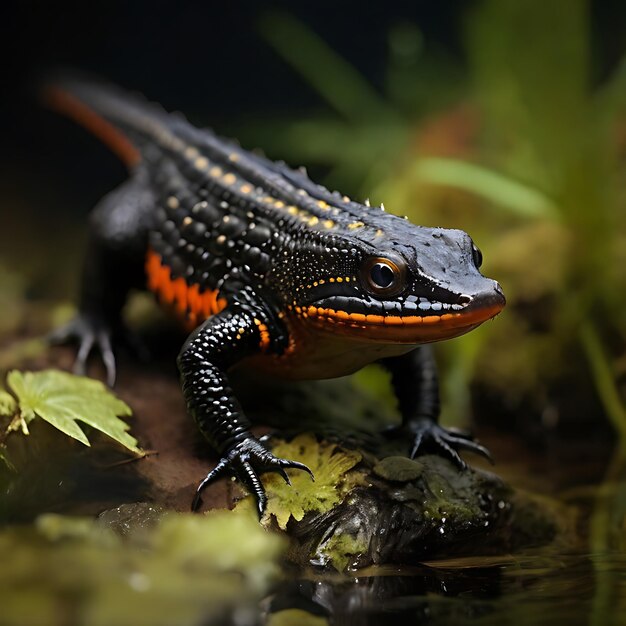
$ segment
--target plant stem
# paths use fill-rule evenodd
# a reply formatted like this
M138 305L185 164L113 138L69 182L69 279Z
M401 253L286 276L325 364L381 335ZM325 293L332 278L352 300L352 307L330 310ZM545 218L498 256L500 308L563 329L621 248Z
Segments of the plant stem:
M608 417L618 434L623 446L626 441L626 410L620 397L608 360L596 331L592 324L587 320L582 323L579 333L581 343L589 364L599 398Z

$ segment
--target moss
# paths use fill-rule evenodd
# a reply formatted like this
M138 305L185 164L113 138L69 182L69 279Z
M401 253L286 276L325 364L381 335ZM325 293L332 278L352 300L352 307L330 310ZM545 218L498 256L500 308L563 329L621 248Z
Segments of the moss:
M327 626L329 623L327 619L321 616L312 614L300 609L285 609L270 615L267 622L267 626Z
M409 482L415 480L421 476L423 471L423 465L419 462L405 457L395 456L391 456L383 459L374 466L373 471L376 475L387 480L401 482Z
M357 566L359 560L367 551L370 543L366 537L361 535L341 534L333 534L329 540L319 549L317 556L322 556L327 563L340 572L345 571L353 566Z
M358 471L351 471L361 460L361 455L357 452L338 448L335 444L324 441L320 442L311 434L302 434L288 442L282 441L273 446L272 453L278 457L300 461L311 469L315 477L313 482L308 474L299 470L289 470L292 485L287 485L278 474L267 474L263 481L269 499L264 523L268 524L273 516L279 527L285 530L290 519L301 521L308 512L323 513L332 509L357 484L362 480L362 473ZM244 506L249 507L249 501Z
M71 623L86 623L96 626L108 624L167 624L232 623L235 614L254 616L258 613L258 604L280 572L276 561L285 548L282 538L264 530L254 519L222 510L205 516L167 513L149 529L142 523L128 525L123 537L117 531L117 523L107 524L107 516L98 520L48 515L39 518L35 527L8 528L0 532L0 547L7 566L0 570L0 601L3 623L36 623L44 626ZM149 506L127 505L126 519L142 520Z

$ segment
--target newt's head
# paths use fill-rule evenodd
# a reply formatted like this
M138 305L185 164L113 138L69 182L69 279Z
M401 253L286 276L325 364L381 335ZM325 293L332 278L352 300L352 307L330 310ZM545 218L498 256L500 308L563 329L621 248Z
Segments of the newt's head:
M479 270L482 260L481 253L466 233L460 230L420 227L400 218L386 214L372 226L363 224L359 227L329 234L321 241L312 242L294 255L295 266L290 267L290 275L295 278L287 305L288 314L294 315L311 325L344 336L351 336L371 342L402 344L417 344L451 338L465 333L498 314L505 305L505 298L498 283L482 275Z

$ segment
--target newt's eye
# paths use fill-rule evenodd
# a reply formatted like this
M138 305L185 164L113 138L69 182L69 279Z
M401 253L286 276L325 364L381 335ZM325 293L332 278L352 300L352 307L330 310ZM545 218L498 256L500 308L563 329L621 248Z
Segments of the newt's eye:
M362 270L362 275L363 281L367 289L375 295L381 295L392 296L401 292L405 286L405 279L406 269L403 262L381 257L373 257L365 261Z
M473 261L477 269L481 267L483 261L483 257L481 252L478 247L474 244L472 244L472 251Z

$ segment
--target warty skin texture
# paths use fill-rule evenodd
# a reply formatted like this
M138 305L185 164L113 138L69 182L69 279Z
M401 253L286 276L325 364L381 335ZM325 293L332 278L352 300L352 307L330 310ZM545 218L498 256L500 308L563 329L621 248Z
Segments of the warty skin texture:
M487 455L487 451L468 437L448 432L437 423L439 405L436 369L427 343L461 335L496 315L505 304L499 285L479 272L481 254L463 231L423 227L314 184L305 173L265 159L134 96L89 82L65 80L48 87L48 102L94 131L127 162L130 178L95 207L90 228L91 243L84 267L79 316L55 335L57 341L78 341L77 372L84 372L88 355L94 348L101 352L111 384L115 376L114 340L124 334L120 312L130 288L148 286L164 304L175 311L191 332L178 357L183 392L189 413L222 459L201 483L194 505L198 505L201 490L222 475L235 474L256 496L260 515L267 501L259 475L265 471L277 471L288 481L285 468L308 469L297 462L276 458L250 432L250 425L229 384L228 373L233 366L256 367L286 378L328 378L347 374L377 360L390 370L403 418L401 433L407 437L411 457L430 447L464 465L456 450L468 450Z

